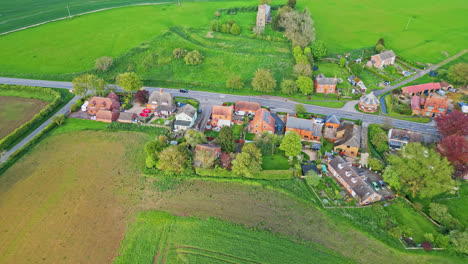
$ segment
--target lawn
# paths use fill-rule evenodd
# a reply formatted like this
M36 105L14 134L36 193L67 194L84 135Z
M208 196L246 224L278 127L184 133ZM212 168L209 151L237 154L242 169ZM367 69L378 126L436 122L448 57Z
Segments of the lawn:
M468 183L464 180L460 185L460 198L440 200L435 201L435 202L445 204L449 206L449 210L451 215L459 220L467 229L468 225Z
M270 155L266 155L262 156L262 169L265 170L288 170L290 167L288 160L289 159L282 154L276 154L272 156Z
M228 223L213 219L204 220L192 217L179 217L160 212L140 212L129 228L122 243L119 256L115 259L114 264L127 263L177 263L182 260L186 263L284 263L308 263L312 262L323 263L343 263L350 262L350 260L327 250L318 244L294 242L276 236L270 233L252 230Z
M48 104L47 102L37 99L18 97L4 96L0 95L0 139L2 139L24 123L30 120L42 109Z
M300 7L308 6L315 22L317 37L327 43L331 52L345 52L351 49L374 46L379 38L384 37L386 47L393 49L396 54L414 61L435 63L442 61L447 57L442 52L446 52L451 56L465 49L468 37L464 29L468 27L468 23L465 18L466 10L466 0L455 0L447 2L421 0L407 1L402 0L390 1L383 1L364 0L360 1L348 0L329 1L311 0L297 1ZM405 30L409 18L411 18L408 30ZM382 7L391 6L391 9ZM434 17L439 18L434 21Z
M93 129L98 129L103 123L69 119L65 124L55 130L0 176L0 219L1 233L0 263L45 262L55 263L67 261L82 262L110 263L118 254L118 248L131 221L141 211L164 211L180 216L195 216L203 219L215 218L252 229L267 231L295 241L302 241L305 245L318 242L330 252L340 252L344 257L359 263L371 262L386 263L422 263L460 260L454 257L431 255L423 253L415 255L400 252L351 227L347 223L327 214L314 206L300 181L294 179L276 182L245 180L203 180L195 178L178 178L142 177L140 168L144 165L144 143L155 136L132 132L78 131L94 124ZM199 234L201 240L217 239L203 232L206 237ZM246 232L244 228L235 227L230 234L234 236L236 231ZM273 237L265 234L265 238L255 242L259 244ZM149 249L154 248L153 244L144 244ZM196 244L205 248L211 244ZM294 246L283 240L277 242ZM148 255L146 251L141 253L142 258ZM253 237L250 232L243 237ZM320 248L314 247L313 252Z
M233 133L236 138L237 139L241 139L241 134L243 129L243 125L235 124L232 127L232 129Z

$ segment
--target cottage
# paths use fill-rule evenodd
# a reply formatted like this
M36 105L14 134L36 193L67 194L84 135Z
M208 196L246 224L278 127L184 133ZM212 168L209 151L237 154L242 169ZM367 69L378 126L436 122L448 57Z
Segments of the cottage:
M375 55L373 55L366 65L369 67L375 67L381 69L385 66L392 65L395 63L396 56L394 52L391 50Z
M404 146L405 145L411 142L421 142L422 138L422 134L421 133L405 130L396 129L392 128L388 133L388 143L390 148L399 150L403 148Z
M137 119L137 115L136 113L126 112L121 112L117 121L121 123L133 123Z
M191 105L187 104L180 108L179 108L176 114L174 124L174 129L178 131L181 130L186 130L194 125L195 122L197 118L197 109L195 108Z
M369 94L362 96L358 105L359 109L362 111L370 113L373 113L377 111L380 103L376 96L375 96L373 92L369 93Z
M115 109L111 110L99 110L96 114L96 121L98 121L110 123L117 120L119 116L120 113L119 110Z
M424 94L428 95L429 93L433 93L438 91L442 88L440 83L428 83L424 84L416 85L404 87L402 89L402 93L407 96L421 95Z
M264 132L262 131L267 131L271 133L275 133L275 119L268 110L261 108L256 111L254 119L250 122L250 132L257 134L260 134Z
M272 21L271 12L271 8L268 4L258 5L257 19L256 22L256 26L261 27L263 27L268 23Z
M359 152L360 144L360 127L352 123L343 122L338 129L336 134L337 140L334 145L334 151L338 152L341 150L344 155L357 157Z
M261 106L260 104L255 102L237 101L235 105L235 111L249 113L254 113L261 108Z
M413 96L412 98L411 105L412 113L415 115L434 117L446 113L448 106L448 100L445 96L441 96L436 94L432 94L425 99L418 96Z
M334 177L336 181L340 183L346 190L352 196L362 205L367 205L374 202L380 201L383 197L375 191L368 183L365 178L367 178L365 174L360 175L355 168L350 162L346 162L342 157L338 156L331 160L328 165L328 169Z
M149 109L155 112L156 114L161 115L165 115L167 116L171 114L175 111L176 107L173 101L173 97L171 93L165 92L164 93L162 89L161 88L159 92L156 91L151 94L148 100L147 107L147 109Z
M212 126L215 127L231 126L233 122L233 106L222 106L214 105L212 111Z
M314 141L320 142L322 134L322 132L323 124L317 124L315 123L311 120L301 119L293 117L289 117L287 118L286 127L286 133L293 131L299 135L301 136L302 140L309 141L309 140Z
M315 81L315 85L316 93L324 93L326 94L331 93L335 93L337 83L337 79L336 76L333 78L328 78L323 75L324 74L320 74L316 77Z
M220 157L222 152L221 147L216 145L204 144L198 144L194 150L195 156L196 158L196 156L201 154L201 152L207 152L211 154L215 159ZM193 164L195 167L199 167L201 166L201 162L200 159L194 158Z

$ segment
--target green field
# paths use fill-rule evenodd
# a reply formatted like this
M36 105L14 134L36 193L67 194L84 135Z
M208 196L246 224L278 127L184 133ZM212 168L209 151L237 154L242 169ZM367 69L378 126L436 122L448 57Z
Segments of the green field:
M127 232L118 256L115 260L114 264L127 263L308 263L312 262L321 263L352 263L352 261L329 251L316 244L293 242L263 231L255 231L213 219L203 220L195 218L185 218L173 216L162 212L146 212L138 214Z
M468 183L465 181L461 183L459 192L460 194L460 198L448 199L442 200L438 200L435 202L446 204L449 208L450 214L454 217L458 219L467 229L468 225Z

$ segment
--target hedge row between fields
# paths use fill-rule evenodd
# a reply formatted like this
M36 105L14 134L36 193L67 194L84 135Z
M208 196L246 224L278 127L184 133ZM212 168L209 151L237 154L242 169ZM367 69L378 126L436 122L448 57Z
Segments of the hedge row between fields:
M247 177L244 178L256 179L273 180L277 180L292 179L292 171L288 170L264 170L252 177L253 178ZM201 168L195 168L196 174L200 176L210 177L233 178L242 178L233 172L222 168L207 169Z

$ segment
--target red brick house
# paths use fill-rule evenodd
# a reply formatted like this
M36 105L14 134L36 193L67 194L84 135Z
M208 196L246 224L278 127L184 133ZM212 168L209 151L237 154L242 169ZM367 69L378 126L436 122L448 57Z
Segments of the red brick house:
M111 122L116 121L119 116L120 112L119 113L120 104L118 100L118 96L112 92L106 97L92 97L88 102L87 111L89 115L95 116L97 121L107 122Z
M419 115L423 116L434 117L446 113L448 106L448 100L446 97L435 94L431 94L425 99L418 96L413 96L411 103L412 113L415 115Z
M323 124L316 124L311 120L295 118L296 117L288 117L286 124L286 133L293 131L299 135L301 136L302 140L309 141L315 141L320 142L322 134L322 132Z
M214 105L212 111L212 121L211 123L213 127L216 127L231 126L233 122L233 106L224 106Z
M402 89L402 93L407 96L421 95L425 93L427 94L435 92L441 89L442 88L440 83L428 83L424 84L416 85L404 87Z
M387 51L386 51L379 54L373 55L366 65L369 67L375 67L381 69L385 66L392 65L395 63L396 57L395 53L391 50Z
M324 74L320 74L316 77L315 82L315 89L316 93L322 93L326 94L331 93L335 93L336 89L337 82L337 78L328 78L323 75Z
M255 116L253 120L250 123L250 132L257 134L260 134L264 132L262 131L267 131L273 133L275 132L275 118L271 116L271 112L265 109L261 108L255 112Z
M372 113L377 112L380 103L379 102L379 101L372 91L371 93L367 94L362 97L361 98L359 103L358 106L360 110L365 112Z

